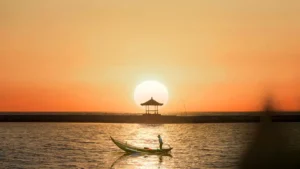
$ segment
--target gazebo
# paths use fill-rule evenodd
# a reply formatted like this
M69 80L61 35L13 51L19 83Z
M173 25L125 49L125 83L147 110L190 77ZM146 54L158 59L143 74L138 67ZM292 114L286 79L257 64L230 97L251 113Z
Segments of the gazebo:
M162 106L163 104L164 103L160 103L156 101L151 97L151 99L147 101L146 102L141 104L141 106L145 106L145 109L146 113L144 114L148 115L151 113L149 112L154 112L154 114L158 115L158 106ZM154 109L150 109L150 106L154 106Z

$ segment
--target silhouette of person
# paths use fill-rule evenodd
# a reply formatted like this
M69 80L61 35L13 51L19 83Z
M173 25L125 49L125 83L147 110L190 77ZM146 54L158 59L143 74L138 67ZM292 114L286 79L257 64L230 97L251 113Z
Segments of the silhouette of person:
M162 148L163 142L161 136L159 134L158 136L160 147L161 150Z

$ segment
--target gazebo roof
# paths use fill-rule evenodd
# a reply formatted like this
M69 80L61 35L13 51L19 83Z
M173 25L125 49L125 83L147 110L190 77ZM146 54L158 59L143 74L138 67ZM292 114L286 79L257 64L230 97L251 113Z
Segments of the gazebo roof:
M146 102L145 102L141 104L142 106L151 105L162 106L163 104L164 103L160 103L156 101L151 97L151 99Z

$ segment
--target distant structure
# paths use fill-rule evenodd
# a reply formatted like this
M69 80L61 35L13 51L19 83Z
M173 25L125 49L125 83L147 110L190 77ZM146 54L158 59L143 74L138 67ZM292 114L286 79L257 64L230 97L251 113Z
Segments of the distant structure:
M163 104L164 103L160 103L155 100L151 97L151 99L141 104L141 106L145 106L145 113L146 115L150 115L150 112L154 112L154 115L159 115L158 110L158 106L162 106ZM154 109L150 109L150 106L154 107Z

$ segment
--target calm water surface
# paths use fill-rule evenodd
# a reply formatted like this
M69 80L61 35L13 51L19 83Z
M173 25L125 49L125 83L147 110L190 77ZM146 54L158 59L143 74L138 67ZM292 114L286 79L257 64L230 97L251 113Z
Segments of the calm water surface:
M123 168L200 168L204 169L215 168L236 168L240 161L241 155L245 152L247 145L253 141L253 137L257 124L252 123L242 124L244 123L208 124L166 124L158 125L136 124L112 124L90 123L0 123L0 164L1 168ZM157 134L162 135L165 144L169 144L174 148L169 156L132 154L134 155L124 155L124 152L114 145L108 136L111 136L135 145L156 148L158 145ZM288 147L292 149L300 149L300 123L281 123L289 142Z

